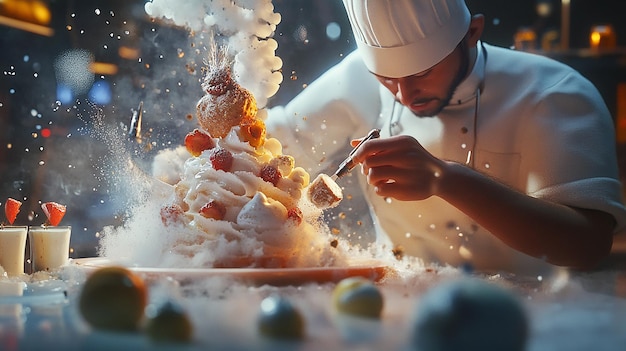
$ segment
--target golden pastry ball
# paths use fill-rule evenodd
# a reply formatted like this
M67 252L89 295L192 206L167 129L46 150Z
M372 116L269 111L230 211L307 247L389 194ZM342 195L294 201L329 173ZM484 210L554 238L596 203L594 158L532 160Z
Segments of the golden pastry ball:
M114 266L101 268L92 273L85 282L80 293L79 304L79 312L87 323L96 329L115 331L135 331L139 329L147 302L147 288L144 281L137 275L126 268Z
M341 280L335 287L332 294L332 299L333 305L338 312L358 317L374 318L377 319L381 317L382 311L384 306L384 302L382 294L378 287L369 280L363 277L351 277Z
M255 99L251 92L238 85L233 85L227 90L220 95L205 94L198 102L196 108L196 116L201 127L208 132L214 137L221 138L225 137L233 127L238 126L243 122L254 119L258 110Z

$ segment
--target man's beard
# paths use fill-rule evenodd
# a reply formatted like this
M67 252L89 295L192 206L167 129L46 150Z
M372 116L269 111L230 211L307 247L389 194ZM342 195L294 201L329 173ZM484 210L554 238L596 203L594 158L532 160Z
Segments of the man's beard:
M429 110L419 111L421 112L412 111L415 116L422 117L432 117L438 115L444 108L448 106L457 88L465 78L467 76L469 69L469 49L466 41L464 38L457 47L460 51L461 57L460 59L461 63L447 92L445 98L441 99L436 98L431 101L438 101L438 104Z

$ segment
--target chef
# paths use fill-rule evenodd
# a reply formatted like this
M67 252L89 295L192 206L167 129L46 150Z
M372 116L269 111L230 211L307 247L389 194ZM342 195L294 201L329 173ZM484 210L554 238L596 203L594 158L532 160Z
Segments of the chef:
M323 172L346 156L344 146L360 138L373 128L379 128L382 137L365 142L355 153L354 160L361 164L363 190L373 216L378 242L399 254L417 256L427 263L470 267L482 271L540 271L557 266L585 269L596 267L610 253L613 235L624 228L626 216L616 157L613 120L599 92L590 82L570 67L545 57L490 45L480 40L484 25L484 16L471 14L463 0L343 0L358 48L305 89L288 104L270 109L267 121L268 131L283 143L286 152L311 171Z

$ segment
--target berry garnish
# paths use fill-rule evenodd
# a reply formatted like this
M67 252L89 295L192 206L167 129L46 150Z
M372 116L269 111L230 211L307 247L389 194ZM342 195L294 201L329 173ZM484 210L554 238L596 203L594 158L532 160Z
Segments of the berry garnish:
M167 205L161 208L160 212L161 220L164 225L168 225L182 222L183 216L184 216L184 212L181 206L177 204L170 204L172 205Z
M222 220L226 213L226 209L224 205L214 200L211 200L201 208L199 212L203 217L207 218L211 218L217 220Z
M193 156L197 157L205 150L211 149L215 147L215 142L209 134L198 129L194 129L194 130L186 135L184 142L186 148Z
M232 89L234 82L231 75L230 69L227 67L220 67L210 71L205 78L204 85L206 92L212 95L217 96L225 94L227 90Z
M233 160L233 156L231 152L227 150L222 148L214 149L214 150L210 156L210 160L214 169L218 170L222 170L228 172L232 168Z
M60 222L64 216L66 212L66 206L55 202L46 202L41 205L43 211L47 218L47 223L51 226L57 226Z
M5 204L5 214L8 221L11 226L14 222L18 213L20 212L20 208L22 204L23 203L19 201L12 198L8 198Z
M265 181L274 184L275 187L282 175L281 174L279 170L275 167L270 165L266 165L261 169L259 177Z
M295 221L296 224L299 225L301 224L303 219L303 215L300 209L296 207L289 209L287 215L287 219Z

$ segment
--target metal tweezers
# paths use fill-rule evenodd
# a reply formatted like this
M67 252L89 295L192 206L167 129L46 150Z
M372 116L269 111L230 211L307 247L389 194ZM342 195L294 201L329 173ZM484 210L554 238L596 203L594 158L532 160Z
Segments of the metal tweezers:
M132 114L128 133L128 137L132 140L136 141L140 141L142 137L141 132L142 125L143 107L143 101L140 101L139 105L137 110L132 110Z
M380 137L380 129L373 129L352 149L348 156L339 166L337 170L331 177L331 179L336 180L350 172L357 164L353 160L353 156L358 149L368 140L375 139Z

